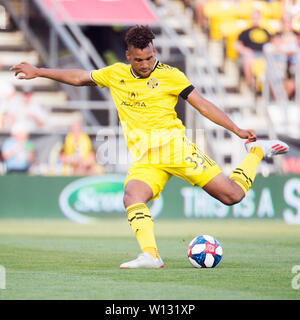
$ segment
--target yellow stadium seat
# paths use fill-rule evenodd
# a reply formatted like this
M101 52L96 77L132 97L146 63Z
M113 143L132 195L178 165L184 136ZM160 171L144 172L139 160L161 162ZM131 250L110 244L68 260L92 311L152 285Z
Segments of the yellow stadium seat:
M238 3L238 17L242 19L249 19L249 21L251 17L251 13L255 10L256 10L260 11L263 17L267 18L271 18L272 16L272 11L269 6L269 3L263 1L243 0Z
M300 31L300 16L297 16L293 18L292 22L293 30L294 30L299 33Z
M281 1L272 1L268 3L271 14L271 18L276 20L280 20L281 19L283 10Z
M222 34L225 39L226 43L226 57L228 58L235 59L237 58L237 54L235 48L235 42L237 39L239 34L244 30L249 27L249 21L239 19L241 20L233 20L222 24Z
M264 58L257 58L253 61L252 68L252 72L254 76L256 85L256 88L257 92L261 92L262 86L262 77L265 73L266 69L266 62Z
M253 1L245 0L244 1L240 1L238 7L238 16L240 19L244 19L249 20L251 15L251 13L253 10Z
M281 25L280 21L271 19L262 19L261 24L260 22L260 27L261 27L265 29L271 34L273 34L279 31L281 27Z
M225 22L234 20L237 15L237 6L233 2L229 1L209 1L204 6L204 15L208 18L210 29L210 37L215 40L221 40L223 36L221 30L222 26Z

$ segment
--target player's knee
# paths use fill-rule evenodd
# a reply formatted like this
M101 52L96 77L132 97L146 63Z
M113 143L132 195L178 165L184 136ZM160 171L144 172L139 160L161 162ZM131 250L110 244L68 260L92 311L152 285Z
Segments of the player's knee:
M130 206L137 203L146 203L145 197L129 190L126 190L123 197L123 203L126 209L129 205Z

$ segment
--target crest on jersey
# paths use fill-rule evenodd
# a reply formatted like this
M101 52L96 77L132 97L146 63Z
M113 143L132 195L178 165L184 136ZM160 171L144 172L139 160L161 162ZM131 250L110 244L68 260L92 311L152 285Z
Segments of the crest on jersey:
M158 85L158 80L154 78L150 78L147 82L147 87L151 89L155 89Z

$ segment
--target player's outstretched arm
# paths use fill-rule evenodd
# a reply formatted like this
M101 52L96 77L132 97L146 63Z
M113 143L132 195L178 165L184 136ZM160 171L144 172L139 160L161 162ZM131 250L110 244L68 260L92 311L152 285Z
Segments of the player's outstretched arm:
M187 101L195 108L204 116L215 123L231 131L241 138L244 139L248 139L251 141L256 141L256 135L254 130L250 129L245 130L238 127L223 111L218 108L213 104L205 99L200 95L195 88L188 96Z
M73 69L72 70L39 68L32 65L26 62L22 62L19 64L15 65L10 68L11 71L15 71L15 76L19 79L33 79L38 77L42 77L54 80L71 85L78 86L95 85L95 83L91 80L90 76L90 72L85 70Z

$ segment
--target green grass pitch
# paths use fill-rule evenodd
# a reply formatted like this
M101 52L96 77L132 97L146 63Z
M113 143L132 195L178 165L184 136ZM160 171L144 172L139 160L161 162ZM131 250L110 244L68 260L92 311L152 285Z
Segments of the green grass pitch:
M293 266L300 265L300 225L288 225L278 220L267 221L263 220L159 220L154 224L160 253L165 263L165 268L157 270L120 270L119 265L123 262L136 257L139 252L139 248L126 220L104 220L96 224L86 226L76 224L66 220L0 220L0 265L4 266L6 271L6 289L0 291L0 299L85 299L116 300L177 299L190 300L213 299L300 299L300 289L293 288L292 281L296 275L292 273ZM203 233L215 236L221 242L224 254L220 263L215 269L197 269L192 267L187 258L187 247L192 238Z

